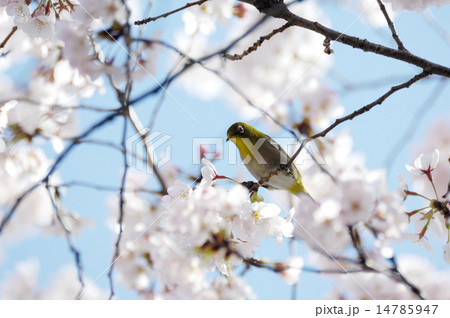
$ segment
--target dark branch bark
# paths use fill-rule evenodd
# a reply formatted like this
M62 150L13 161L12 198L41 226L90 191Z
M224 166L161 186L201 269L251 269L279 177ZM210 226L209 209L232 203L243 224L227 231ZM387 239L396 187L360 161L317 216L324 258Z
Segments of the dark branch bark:
M296 15L290 11L284 3L278 2L274 3L274 0L239 0L253 5L262 12L273 17L282 19L294 25L319 33L333 41L339 42L364 51L373 53L395 59L417 66L430 73L446 77L450 77L450 68L442 65L431 62L425 59L403 50L394 49L353 36L348 35L329 28L317 22L311 21Z
M346 121L354 119L354 118L367 112L377 105L381 105L386 99L394 93L405 88L409 88L413 84L418 81L430 75L427 71L424 71L402 84L395 86L391 87L391 89L383 95L373 102L361 108L346 116L336 119L334 123L324 130L310 137L311 139L315 139L319 137L323 137L327 134L333 129L340 124Z
M79 299L82 297L84 288L85 286L83 270L81 259L81 255L80 251L76 248L72 238L72 234L70 230L66 226L61 216L60 210L56 203L55 199L47 181L46 188L49 195L49 198L54 209L56 217L59 223L63 229L65 233L66 240L68 244L70 250L74 257L75 266L77 270L78 280L81 285L80 289L75 299Z
M17 26L13 26L11 31L10 32L6 37L0 44L0 49L4 47L9 40L17 30L18 29Z
M261 36L258 41L255 42L252 46L247 49L241 54L225 54L224 57L230 60L241 60L246 56L255 51L262 45L264 41L270 40L273 36L284 31L291 26L288 22L281 27L274 30L272 32L265 36Z
M392 35L393 38L397 44L399 50L406 51L408 51L407 50L402 42L399 37L396 30L393 22L389 16L385 7L381 0L377 0L377 1L382 12L387 22L389 28L390 28Z
M135 25L141 25L146 24L153 21L157 20L161 18L165 18L173 14L195 5L201 5L207 1L210 1L208 0L199 0L201 1L191 2L193 3L188 3L182 7L179 8L163 14L156 17L151 17L141 20L139 20L134 22Z

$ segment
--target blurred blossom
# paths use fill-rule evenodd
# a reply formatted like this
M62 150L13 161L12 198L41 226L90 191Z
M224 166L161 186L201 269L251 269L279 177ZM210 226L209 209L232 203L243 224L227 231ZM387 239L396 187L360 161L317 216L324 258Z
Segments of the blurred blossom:
M394 11L401 11L406 10L413 11L417 13L431 6L434 6L439 8L445 5L446 5L450 4L450 0L425 0L427 1L421 0L384 0L387 2L392 4L392 7Z
M45 40L48 40L53 38L55 31L55 23L56 19L54 15L50 14L51 15L37 15L32 17L23 27L23 29L30 37L35 38L39 37Z
M414 300L418 299L406 285L399 283L394 279L392 279L381 273L353 273L350 275L342 275L336 280L336 284L326 298L329 299L346 299L365 300L369 299L382 300L405 300L409 299ZM450 299L450 293L447 286L450 282L450 273L448 270L440 271L433 267L427 260L414 255L401 255L398 259L398 266L399 270L412 284L418 288L426 299Z
M234 6L235 0L211 0L199 6L194 6L184 11L182 17L185 27L185 32L189 35L193 35L198 32L202 33L205 35L210 35L216 31L216 23L224 26L233 15Z
M369 24L369 25L375 28L387 28L388 26L385 18L376 0L339 0L342 4L349 8L358 12L364 20L365 19ZM392 9L391 2L389 0L385 1L382 1L391 19L394 20L396 16Z
M40 268L39 263L36 259L31 259L24 262L20 262L16 264L15 268L13 273L10 273L6 279L2 283L0 290L1 299L22 300L37 299L41 298L38 291L38 277Z
M202 185L206 186L210 186L214 184L215 179L217 176L217 172L214 167L212 163L208 160L204 158L203 157L202 162L205 165L201 168L202 182L201 180Z
M302 258L297 256L291 256L285 260L283 264L284 269L281 273L281 277L287 284L292 285L297 283L299 279L299 277L301 273L304 262Z
M3 207L3 211L8 211L18 197L36 182L43 178L49 166L49 160L41 149L26 145L20 147L16 147L13 151L0 154L0 205ZM10 237L20 237L26 234L31 234L39 228L48 226L52 223L54 212L47 192L44 186L40 186L27 196L18 207L15 216L7 227L2 235Z
M366 182L355 180L347 181L341 185L343 196L342 202L343 210L342 210L344 222L350 225L360 222L366 222L371 219L375 211L375 201L376 197L375 193Z
M21 24L25 23L29 21L31 17L31 13L28 6L25 1L19 0L10 0L12 1L7 1L8 5L6 11L10 16L14 16L14 22L17 24Z
M52 300L71 300L76 299L81 287L78 277L76 269L71 266L62 267L59 271L52 275L50 285L46 286L42 288L39 283L39 276L40 268L39 263L36 259L31 259L26 261L18 262L13 270L3 282L0 288L1 299L22 300ZM100 289L89 280L85 284L88 286L80 299L104 299L108 296L105 291Z
M194 66L192 72L181 76L181 83L189 93L208 100L215 97L224 96L232 107L238 110L243 117L248 119L260 117L261 112L247 104L247 99L278 120L283 122L290 121L289 107L294 103L300 103L303 116L309 118L312 125L316 128L323 128L343 112L343 107L339 105L335 93L325 85L324 78L331 64L330 57L322 57L323 45L323 38L309 31L293 28L288 29L265 42L257 51L253 52L240 61L228 61L224 64L221 58L214 58L205 64L210 68L219 70L226 81L230 81L240 92L239 94L216 75L198 65ZM191 57L198 57L208 54L217 43L209 43L207 38L203 35L193 37L189 42L183 35L183 43L177 41L182 50ZM246 11L245 18L236 20L228 32L228 38L233 39L260 19L260 15L254 7L244 4ZM290 10L308 18L324 21L325 17L316 2L307 1L291 5ZM186 32L191 34L200 27L192 23L193 15L197 14L196 22L200 21L211 14L209 9L199 13L206 4L212 5L220 1L212 1L186 12L184 21ZM266 35L283 24L281 20L270 20L264 22L257 30L259 35ZM233 18L231 13L225 13L227 8L232 9L233 1L222 1L212 12L222 12L221 16L224 20ZM241 41L233 48L233 52L240 54L258 40L250 38L246 41ZM205 24L205 33L212 32ZM268 124L273 124L269 119Z

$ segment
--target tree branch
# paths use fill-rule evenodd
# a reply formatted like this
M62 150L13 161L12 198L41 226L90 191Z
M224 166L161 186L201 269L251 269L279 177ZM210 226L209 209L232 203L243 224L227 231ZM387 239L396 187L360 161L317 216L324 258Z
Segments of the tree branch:
M193 3L188 3L182 7L179 8L163 14L156 17L151 17L141 20L135 21L134 24L137 25L141 25L146 24L153 21L157 20L161 18L165 18L173 14L195 5L201 5L210 0L199 0L201 1L191 2Z
M300 27L305 28L320 34L333 41L339 42L364 51L373 53L395 59L417 66L430 73L446 77L450 77L450 68L442 65L431 62L425 59L403 50L394 49L362 39L339 32L324 26L320 23L311 21L296 15L290 11L282 1L270 0L239 0L253 5L262 12L273 17L283 19L287 22Z
M354 118L363 114L369 111L374 107L381 104L390 96L401 89L408 88L413 84L418 81L430 75L427 71L424 71L409 80L400 85L394 86L387 92L376 100L369 104L361 108L346 116L336 119L334 123L324 130L310 137L311 139L315 139L319 137L323 137L327 134L333 129L337 126L346 121L354 119Z
M307 272L318 274L341 274L356 273L368 271L373 271L366 269L362 268L358 268L346 270L332 269L319 269L311 267L305 266L299 267L287 266L281 262L277 262L277 263L260 260L253 258L244 258L243 261L245 264L259 268L263 268L278 273L290 269L297 269L302 271Z
M131 12L125 0L121 0L123 6L126 10L127 14L125 33L125 41L127 48L127 60L125 65L126 71L126 84L123 92L115 87L111 78L110 81L116 92L117 97L121 104L123 123L121 143L121 147L123 150L123 165L124 165L119 194L119 215L117 223L118 223L119 229L114 247L114 252L110 268L107 275L109 280L110 290L109 300L111 300L115 294L114 290L113 273L117 259L119 258L120 244L123 234L123 223L125 212L125 191L127 175L129 167L128 161L127 142L127 136L128 122L130 118L129 104L133 85L133 81L131 75L130 63L131 59L131 45L133 41L130 35L130 27L129 23Z
M392 35L393 38L397 44L399 50L406 51L408 51L407 50L404 46L397 33L393 22L390 18L384 5L381 0L377 0L377 1L382 12L387 22L389 28L390 28Z
M435 87L430 93L426 99L414 114L408 125L404 131L403 135L394 143L383 162L388 176L392 166L397 157L402 151L404 147L408 144L408 140L412 138L420 125L422 121L425 117L425 114L433 108L436 104L436 102L440 96L445 90L444 88L447 84L448 78L440 78L440 80Z
M4 47L7 43L9 40L17 30L18 29L17 26L13 26L10 32L0 44L0 49L4 48Z
M123 235L123 223L125 208L125 191L127 174L129 166L127 157L126 136L128 119L128 115L124 115L124 122L122 140L122 146L124 150L123 161L124 159L124 167L119 194L119 216L117 222L119 226L119 232L116 239L112 261L108 273L109 282L110 286L110 291L109 300L111 300L114 295L113 273L116 261L119 257L120 245L121 239Z
M50 200L55 212L56 217L59 223L63 229L65 233L66 239L70 250L74 256L74 260L77 271L78 277L78 281L80 282L81 286L76 298L74 299L78 299L82 296L85 285L82 265L81 260L81 255L79 250L75 246L72 239L72 234L69 229L65 225L63 220L62 220L60 212L49 186L48 181L46 184L46 188L49 195Z
M394 266L391 268L381 269L377 269L376 266L370 264L363 247L359 233L356 226L349 226L349 234L351 238L354 249L357 251L359 262L362 268L371 271L377 272L383 274L392 279L398 282L406 285L414 295L416 295L419 299L423 300L425 299L422 294L419 288L408 281L399 271L394 257L389 259Z
M430 75L427 71L423 71L423 72L415 76L406 82L402 84L393 87L386 93L373 102L361 108L346 116L336 119L334 123L322 131L311 136L303 141L298 149L290 159L287 164L290 165L296 158L300 153L304 147L306 143L319 137L325 137L329 132L342 123L349 120L353 120L354 118L363 114L369 111L377 105L381 105L386 99L394 93L404 88L408 88L414 83Z
M255 51L262 45L264 41L270 40L273 36L279 33L283 32L291 26L291 23L287 23L282 26L281 27L274 30L272 32L265 36L261 36L258 41L254 42L252 46L247 49L241 54L225 54L224 57L228 59L233 61L237 60L241 60L246 56Z

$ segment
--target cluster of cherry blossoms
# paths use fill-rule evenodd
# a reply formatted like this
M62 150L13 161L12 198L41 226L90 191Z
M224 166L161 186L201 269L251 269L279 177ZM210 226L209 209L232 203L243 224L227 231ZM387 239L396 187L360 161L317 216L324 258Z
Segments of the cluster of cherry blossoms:
M427 235L430 233L439 237L445 237L444 256L446 263L450 263L450 166L449 157L450 159L450 136L448 133L448 124L439 119L432 127L429 131L426 137L426 147L421 147L420 151L428 151L419 155L414 162L414 166L406 165L407 170L413 175L413 187L409 187L402 179L404 198L413 197L418 197L423 199L427 203L424 207L417 208L407 213L410 222L414 224L415 234L411 236L417 244L423 244L428 250L434 250L428 240ZM436 147L431 153L430 147Z
M56 5L53 5L52 1L40 1L36 8L34 10L30 9L31 0L1 0L0 6L5 7L8 15L13 17L15 25L33 38L39 37L43 39L50 39L53 37L55 30L55 26L56 16L63 12L68 12L73 11L74 4L69 1L60 1Z
M221 188L221 184L230 178L220 175L209 161L203 159L204 166L201 170L201 182L189 184L175 179L166 196L161 198L162 204L150 204L139 191L147 181L143 175L136 172L129 180L130 191L126 196L123 243L124 255L117 263L117 269L121 282L147 298L188 298L192 299L247 298L255 296L244 280L236 275L242 264L271 264L289 285L297 282L305 261L301 257L293 256L277 263L265 260L259 263L254 260L255 253L261 248L261 238L270 237L282 244L284 238L292 237L305 243L310 254L311 264L321 270L349 271L351 273L338 279L328 297L359 299L413 299L417 297L403 284L380 273L352 273L359 269L358 265L346 262L347 250L352 241L349 229L355 227L362 238L372 236L372 242L365 252L372 263L381 268L388 267L394 256L393 244L402 241L415 240L408 230L408 219L413 223L424 225L426 220L415 220L402 204L404 189L390 193L386 188L385 171L367 171L361 158L352 152L352 140L348 134L340 134L319 146L330 173L336 178L336 183L311 160L298 159L304 164L297 163L304 176L304 181L316 202L304 197L299 200L282 191L263 191L257 195L249 193L248 189L238 185L228 189ZM405 255L399 258L398 268L408 278L410 274L415 277L412 281L428 297L447 298L433 287L438 277L446 273L437 272L428 264L429 272L420 276L416 276L417 266L407 266L412 259L417 265L426 262L418 256L410 257ZM427 159L421 156L416 161L414 170L423 168ZM208 273L220 275L221 295L215 287L219 282ZM436 154L431 163L430 170L435 168L437 160ZM442 218L442 214L436 213L433 218ZM264 203L262 197L274 203ZM286 210L284 218L280 216L282 210ZM283 206L290 206L295 205L288 211Z
M313 247L323 250L343 252L351 242L349 234L349 227L357 226L376 232L375 243L380 253L388 255L392 253L390 247L391 243L403 239L408 226L404 208L401 203L401 195L395 192L391 192L387 189L385 171L381 170L370 171L365 168L365 164L361 156L352 152L352 137L344 132L325 142L317 144L326 166L321 167L311 160L302 159L297 164L303 175L307 189L319 204L312 202L306 203L301 201L296 205L295 214L296 224L295 233ZM323 172L321 168L326 169L330 175Z
M0 29L2 34L10 33L10 37L2 49L2 57L0 61L2 94L0 101L0 156L1 194L0 205L5 214L28 189L41 182L51 168L53 161L43 149L45 140L50 141L54 151L59 154L64 148L67 141L75 137L79 132L79 122L77 112L81 99L92 97L94 93L102 92L104 88L104 81L94 59L87 34L87 24L76 32L68 33L84 23L74 16L76 8L80 9L78 1L40 1L37 5L29 1L8 1L0 1ZM2 237L17 243L37 234L48 236L66 237L66 230L75 235L81 234L81 229L93 226L90 218L81 216L62 205L57 198L64 194L63 190L41 184L21 200L14 216L2 232ZM74 299L79 291L79 284L75 269L61 271L48 291L38 291L37 276L28 282L28 277L22 273L27 266L35 268L26 275L38 275L38 264L34 261L29 265L25 262L17 267L18 274L5 283L2 298L18 299L61 298ZM46 179L49 185L57 185L63 183L57 173ZM13 74L16 70L25 72L20 78ZM67 286L61 285L56 289L54 285L63 281L67 282ZM51 197L60 210L57 215ZM91 298L105 298L99 295ZM82 59L84 63L76 63ZM24 63L27 59L33 61Z
M261 238L274 238L280 245L284 237L292 237L293 227L289 213L285 218L280 216L281 210L278 205L250 199L248 189L239 184L228 190L214 185L218 175L213 165L203 158L205 166L201 169L202 181L195 186L176 180L168 190L168 195L161 197L161 203L153 207L136 192L126 193L123 245L126 253L118 260L117 269L123 283L150 298L185 298L194 299L253 298L254 294L241 278L236 275L235 268L254 256L254 252L261 247ZM146 180L136 172L130 179L129 189L139 189ZM160 286L158 290L147 290L152 285ZM290 280L295 282L291 272L286 272ZM212 281L208 272L216 272Z

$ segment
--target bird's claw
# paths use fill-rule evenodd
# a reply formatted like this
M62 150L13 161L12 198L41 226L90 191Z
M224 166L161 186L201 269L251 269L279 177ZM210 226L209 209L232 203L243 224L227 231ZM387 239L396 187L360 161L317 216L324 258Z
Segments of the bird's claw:
M254 186L258 183L256 183L252 181L245 181L241 183L241 185L249 189L249 190L253 190Z
M286 171L288 174L292 174L292 172L290 168L287 164L280 164L280 168L282 171Z

